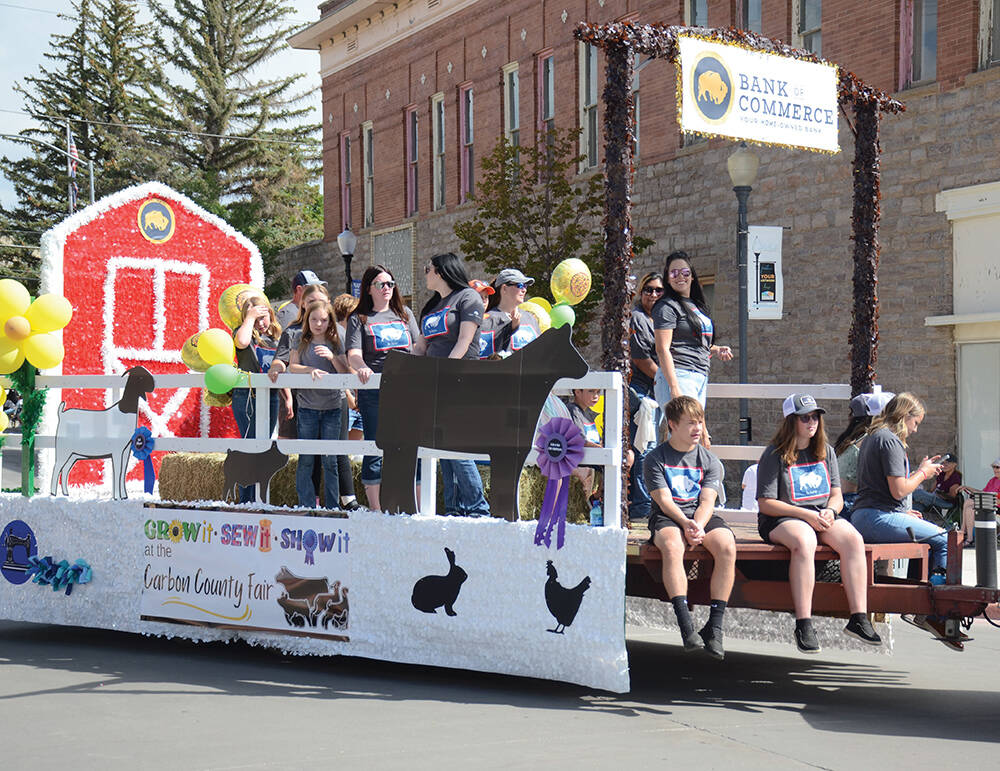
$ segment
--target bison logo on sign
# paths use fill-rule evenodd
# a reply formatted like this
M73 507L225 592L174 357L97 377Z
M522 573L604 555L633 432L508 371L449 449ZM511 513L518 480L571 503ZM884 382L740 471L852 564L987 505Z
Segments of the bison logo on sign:
M692 82L694 93L694 103L704 119L712 124L724 121L733 105L732 78L724 62L713 51L702 55L695 64Z
M48 231L42 239L44 290L64 294L75 309L73 322L64 331L65 356L61 374L120 374L135 366L142 366L155 375L189 372L180 355L185 341L192 334L209 326L223 327L215 301L226 287L241 282L263 286L263 272L258 250L248 239L180 194L158 183L145 183L100 200ZM230 410L205 406L199 388L158 388L140 408L139 423L150 428L154 436L219 436L236 435ZM64 389L61 396L69 408L103 409L115 400L109 391ZM100 484L105 478L101 462L78 462L70 478L71 484ZM55 415L47 412L43 433L55 433ZM141 478L141 469L128 477Z

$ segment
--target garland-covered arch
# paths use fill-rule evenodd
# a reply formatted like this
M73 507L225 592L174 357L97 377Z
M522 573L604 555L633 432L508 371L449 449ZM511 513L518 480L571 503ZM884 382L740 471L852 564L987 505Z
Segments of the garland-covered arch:
M573 34L577 39L601 47L606 55L605 115L604 120L606 176L604 286L605 300L602 327L602 368L621 372L627 381L629 369L629 313L635 285L630 279L632 259L631 197L633 180L634 115L631 94L634 54L638 53L676 63L679 57L678 35L684 34L811 62L830 63L811 52L790 47L778 41L744 30L660 25L641 25L628 21L599 25L582 22ZM847 119L847 108L854 109L855 123L848 122L854 135L852 238L854 242L853 298L854 302L849 339L852 366L851 383L852 394L870 391L874 383L878 336L878 298L876 289L879 252L878 230L880 217L880 161L879 124L881 112L898 113L905 109L903 104L884 92L865 83L850 72L838 66L838 103ZM626 444L628 419L623 420Z

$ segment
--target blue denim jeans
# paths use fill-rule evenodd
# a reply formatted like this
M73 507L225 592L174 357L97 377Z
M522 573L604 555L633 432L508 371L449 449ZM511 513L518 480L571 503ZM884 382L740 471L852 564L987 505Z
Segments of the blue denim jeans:
M232 391L232 408L241 438L255 438L256 422L254 393L251 389L243 388L237 388ZM279 407L279 391L271 388L269 403L269 437L273 434L277 420ZM240 486L240 502L255 502L255 492L253 486Z
M871 508L857 508L852 511L850 522L859 531L866 543L906 543L911 541L907 528L911 529L917 539L926 542L930 547L930 570L945 569L947 558L947 532L930 523L906 513L898 512L889 512Z
M474 460L452 460L440 459L442 489L445 500L445 513L455 513L468 516L490 516L489 506L485 498L481 479Z
M917 488L912 495L913 504L914 508L923 512L932 506L938 507L945 514L957 503L953 500L949 500L934 492L929 492L922 488Z
M704 409L707 399L708 375L689 370L675 368L675 374L681 394L690 396L698 400ZM654 376L654 387L655 399L662 410L670 400L670 389L661 367Z
M362 422L363 434L366 440L374 441L376 437L378 421L379 399L379 389L359 389L357 400ZM366 485L379 485L381 480L382 456L363 456L361 471L361 482Z
M299 406L297 418L298 439L313 439L336 440L340 438L340 409L326 410L316 410ZM312 476L316 456L300 454L296 474L296 489L300 506L316 508L316 491ZM325 504L327 508L336 508L339 504L339 482L336 456L326 454L321 456L324 474Z
M637 386L629 385L629 446L635 453L635 459L632 466L629 488L629 519L647 519L650 513L651 498L645 486L643 475L643 462L649 451L655 448L657 442L651 441L641 453L634 448L634 441L637 429L633 419L639 408L641 398L646 397L652 398L652 389L642 384ZM661 411L658 406L655 417L655 425L659 425L661 418Z

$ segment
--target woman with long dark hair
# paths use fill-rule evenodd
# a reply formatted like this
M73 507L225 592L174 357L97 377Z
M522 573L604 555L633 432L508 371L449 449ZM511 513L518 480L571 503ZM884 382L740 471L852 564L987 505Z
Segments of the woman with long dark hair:
M413 312L404 305L392 273L382 265L375 265L366 269L361 280L360 301L353 313L348 317L346 334L348 362L355 371L362 383L367 383L373 374L381 372L386 357L391 350L412 351L414 342L419 338L419 330ZM379 391L375 389L359 389L357 399L365 440L375 441L379 403ZM380 510L380 489L382 460L380 456L363 456L361 478L366 490L370 509Z
M420 312L421 337L414 350L432 357L479 360L479 329L483 317L484 307L478 292L469 287L469 279L462 261L453 253L434 255L425 267L426 287L433 293ZM445 513L474 516L489 515L489 507L484 497L482 482L474 461L441 459L442 487L445 498Z
M654 378L655 399L662 409L671 398L682 395L693 396L705 407L706 402L710 356L717 355L723 362L733 359L731 348L714 344L714 326L701 284L686 252L674 251L667 257L663 275L667 282L662 296L651 310L659 368ZM708 433L706 429L704 436L707 443Z
M815 584L815 554L818 542L830 546L840 555L841 574L851 616L844 633L872 646L882 643L867 617L867 583L864 543L858 531L848 522L838 516L843 506L838 465L833 449L827 442L823 418L824 411L809 394L792 394L783 401L783 419L770 444L761 455L757 471L758 531L764 542L783 545L790 550L789 581L796 618L794 637L799 650L804 653L819 653L820 647L811 623L812 597Z
M657 301L664 295L664 284L662 275L656 271L645 274L640 280L637 289L637 301L631 313L631 336L630 341L631 375L629 385L629 449L633 448L638 427L634 419L644 398L654 398L654 379L659 369L659 361L656 349L652 310ZM655 438L641 450L637 449L631 469L631 478L629 488L629 519L647 519L650 513L651 499L643 480L643 462L648 452L656 446ZM654 416L655 425L660 423L660 410L658 406Z

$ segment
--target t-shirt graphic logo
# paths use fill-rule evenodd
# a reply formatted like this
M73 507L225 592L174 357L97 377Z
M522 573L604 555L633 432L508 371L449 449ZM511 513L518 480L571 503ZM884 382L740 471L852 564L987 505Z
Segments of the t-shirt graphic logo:
M584 437L586 441L596 444L601 444L601 439L600 434L595 423L587 423L583 428Z
M267 372L274 358L276 351L274 348L268 348L255 344L254 349L257 357L261 372Z
M515 333L511 337L511 349L515 351L519 350L531 342L535 340L538 336L535 330L531 327L527 325L521 325Z
M479 358L484 360L495 353L495 329L488 331L481 331L479 339Z
M430 338L442 335L447 334L448 330L447 316L450 310L451 306L445 306L445 307L424 317L422 321L422 330L425 338Z
M372 336L374 350L379 351L409 347L411 343L410 334L406 324L401 321L400 320L385 322L369 324L369 330Z
M664 465L664 475L674 500L680 502L688 502L697 500L700 494L702 480L704 476L704 470L700 467L677 467Z
M714 326L711 318L704 314L699 309L695 307L694 310L701 322L703 338L708 338L708 342L710 343L714 333Z
M790 494L793 502L800 502L828 498L831 490L828 470L825 462L816 462L793 465L788 468Z

